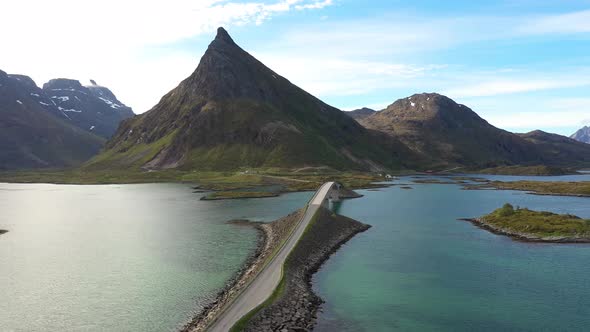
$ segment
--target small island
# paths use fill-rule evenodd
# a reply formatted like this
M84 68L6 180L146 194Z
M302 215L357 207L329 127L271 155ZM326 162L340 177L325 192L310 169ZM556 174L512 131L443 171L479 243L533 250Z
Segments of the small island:
M480 169L474 170L475 173L482 174L507 175L532 176L551 176L570 175L579 174L576 170L569 168L557 167L544 165L528 166L522 166L515 165L511 166L499 166L490 168Z
M255 191L218 191L202 197L201 200L218 200L235 199L258 198L276 197L280 194L275 192Z
M8 232L8 230L6 230L0 229L0 235L4 234Z
M590 181L564 182L566 181L526 181L525 180L508 182L496 181L472 185L465 185L465 189L470 190L487 189L510 190L526 191L532 194L537 195L565 196L582 197L590 197Z
M504 206L483 217L472 219L462 219L470 222L482 228L497 234L506 235L518 240L532 242L576 243L590 243L590 220L567 214L562 215L549 212L544 212L534 211L524 208L515 208L509 204L505 204Z

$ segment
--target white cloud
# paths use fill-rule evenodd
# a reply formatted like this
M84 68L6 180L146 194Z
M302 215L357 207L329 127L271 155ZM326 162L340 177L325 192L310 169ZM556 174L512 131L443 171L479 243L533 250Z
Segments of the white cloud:
M320 9L333 3L319 0L285 0L236 2L224 0L152 0L132 1L104 0L97 2L74 0L20 0L3 3L0 24L0 44L4 46L0 56L0 64L5 71L30 75L40 84L52 78L63 77L85 80L92 78L112 88L121 100L133 107L136 112L143 112L150 108L159 98L192 72L198 63L200 54L190 54L165 46L206 33L212 33L217 26L240 26L248 24L261 24L275 15L295 10Z
M95 2L76 0L20 0L3 3L0 27L0 39L4 51L0 53L0 64L3 70L31 75L40 84L51 78L68 77L84 80L92 78L109 87L125 102L133 106L137 113L146 111L163 95L194 70L201 56L165 46L213 31L218 26L241 26L251 24L261 24L279 14L294 11L318 10L335 4L336 0L246 0L241 2L224 0L156 0L134 1L106 0ZM590 85L589 72L551 73L540 75L533 70L508 71L497 70L493 73L477 73L475 68L457 68L432 61L438 50L462 47L471 43L552 34L590 33L590 10L557 15L471 16L458 17L426 16L403 12L364 19L339 21L334 16L313 24L299 25L250 51L266 64L301 87L320 97L356 96L395 89L441 91L454 97L494 96ZM375 100L403 97L390 95Z
M301 5L297 5L294 7L298 10L313 9L321 9L325 7L329 6L333 4L333 0L326 0L322 1L317 1L314 3L303 4Z
M470 97L493 96L518 93L539 91L544 90L590 85L590 79L574 80L565 79L557 80L553 80L547 79L543 80L509 79L498 79L480 83L467 83L463 86L444 90L443 94L453 96L457 98Z
M547 96L543 94L529 95L515 96L514 98L480 97L467 98L459 101L469 106L482 117L495 126L517 132L526 132L537 129L555 132L568 136L576 130L589 123L590 98L568 98Z
M536 16L525 20L518 28L516 32L524 35L551 34L569 34L586 33L590 32L590 10L584 10L570 13L552 15Z
M422 66L407 64L357 60L329 56L323 57L314 57L304 54L310 50L304 49L300 53L280 54L254 53L260 60L291 81L313 94L319 96L336 96L361 95L377 89L385 89L405 86L409 80L427 77L446 66L442 65L428 65Z

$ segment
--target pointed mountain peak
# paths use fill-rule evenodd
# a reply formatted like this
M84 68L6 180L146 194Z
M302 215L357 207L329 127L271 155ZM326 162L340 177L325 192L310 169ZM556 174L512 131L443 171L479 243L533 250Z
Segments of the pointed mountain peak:
M233 40L229 34L223 27L219 27L217 30L217 34L214 41L221 41L232 44L235 44Z

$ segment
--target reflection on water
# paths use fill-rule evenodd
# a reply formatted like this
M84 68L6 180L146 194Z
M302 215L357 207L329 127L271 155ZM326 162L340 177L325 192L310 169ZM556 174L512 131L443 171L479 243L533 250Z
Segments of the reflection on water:
M202 194L193 194L189 185L169 184L118 185L88 186L0 184L0 228L11 231L0 237L0 331L164 331L173 330L184 323L216 294L254 249L257 235L252 228L227 225L225 221L237 218L271 221L301 207L310 197L311 193L297 193L275 198L207 202L198 200Z

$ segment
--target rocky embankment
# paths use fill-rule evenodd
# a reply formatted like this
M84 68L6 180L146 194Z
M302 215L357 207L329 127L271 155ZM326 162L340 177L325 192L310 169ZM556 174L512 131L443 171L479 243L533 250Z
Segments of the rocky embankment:
M356 191L342 187L339 191L339 197L342 199L350 199L359 198L363 197L363 195L356 192Z
M482 218L462 218L461 220L470 222L478 227L498 235L502 235L507 236L517 241L528 242L558 243L590 243L590 238L586 237L568 236L545 236L545 237L523 232L519 232L505 228L499 227L487 222Z
M260 271L288 236L293 228L301 218L305 209L301 209L271 223L253 222L246 220L233 220L228 223L250 227L254 226L259 231L260 236L257 248L236 274L217 295L215 300L204 308L193 320L182 328L181 331L204 331L225 307L234 300L237 296L250 282Z
M309 331L314 327L318 311L323 301L313 292L311 282L312 276L329 257L342 245L358 233L367 230L370 226L349 218L334 214L329 210L322 208L318 211L316 219L312 222L304 235L285 263L285 271L280 293L275 301L255 314L245 327L244 331L260 332L269 331Z

